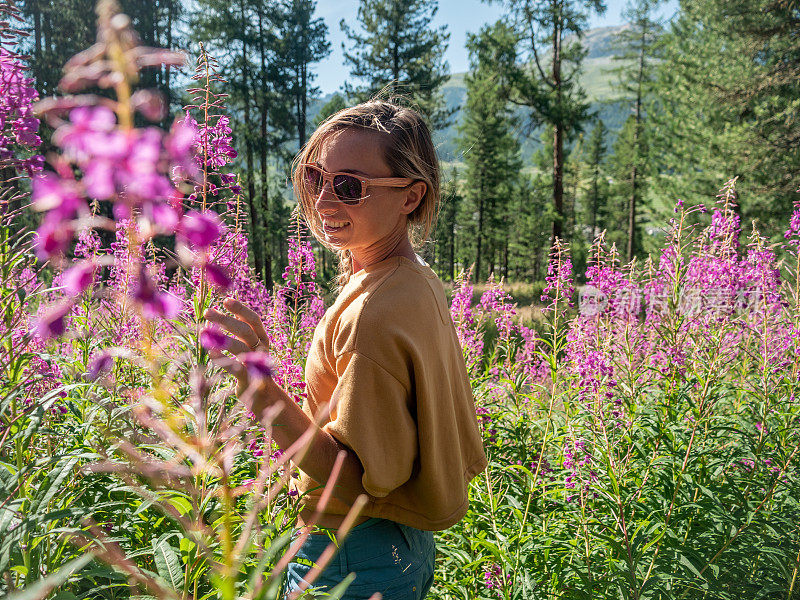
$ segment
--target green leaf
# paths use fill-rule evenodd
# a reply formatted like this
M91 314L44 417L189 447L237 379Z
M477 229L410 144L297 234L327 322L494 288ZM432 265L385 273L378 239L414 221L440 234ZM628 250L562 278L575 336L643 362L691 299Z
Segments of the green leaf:
M266 548L257 566L252 571L248 580L247 589L251 590L255 588L257 583L269 562L278 552L288 545L291 539L292 531L290 530L271 542L268 548Z
M183 580L183 575L179 558L173 547L166 540L176 534L167 534L152 542L154 551L153 553L157 570L159 574L169 585L173 590L180 591Z
M174 495L165 500L170 504L183 516L187 515L192 509L191 503L183 496Z
M66 478L72 473L74 467L78 461L78 457L71 457L62 463L58 469L48 477L48 485L44 489L44 494L35 498L31 505L30 512L35 513L40 507L45 506L58 494L63 492L61 485Z
M339 600L345 592L347 588L350 584L355 578L355 573L350 573L338 584L331 590L328 597L331 600Z
M44 579L38 581L33 585L8 597L7 600L39 600L43 599L55 588L67 581L71 575L78 571L88 564L95 556L90 553L73 560L62 566L58 571Z
M679 562L688 568L696 577L701 579L703 587L707 587L707 583L700 572L685 554L679 554Z

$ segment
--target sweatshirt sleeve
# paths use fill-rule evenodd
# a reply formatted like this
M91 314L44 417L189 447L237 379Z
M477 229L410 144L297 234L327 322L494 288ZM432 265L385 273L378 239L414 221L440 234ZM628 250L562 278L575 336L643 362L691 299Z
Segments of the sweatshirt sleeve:
M418 453L417 428L409 406L412 400L409 390L377 362L357 352L346 352L336 359L336 369L339 375L337 384L332 396L334 407L331 413L332 421L325 425L324 429L356 453L364 469L362 484L367 493L375 497L384 497L409 479Z

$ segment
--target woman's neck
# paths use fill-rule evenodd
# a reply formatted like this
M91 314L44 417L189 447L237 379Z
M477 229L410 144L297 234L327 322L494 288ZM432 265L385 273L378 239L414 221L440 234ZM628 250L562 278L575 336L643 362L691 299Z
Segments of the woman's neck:
M403 256L414 262L417 258L406 230L402 230L402 235L389 238L378 246L371 247L361 252L351 251L352 272L355 273L365 268L382 261L395 256Z

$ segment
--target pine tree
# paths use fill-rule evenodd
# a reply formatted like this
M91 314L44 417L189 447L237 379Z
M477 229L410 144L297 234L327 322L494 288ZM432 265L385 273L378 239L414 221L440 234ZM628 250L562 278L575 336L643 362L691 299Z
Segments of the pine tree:
M342 95L338 93L334 93L330 98L320 109L315 118L314 123L315 128L328 118L337 112L347 107L347 103Z
M797 0L697 0L688 4L695 5L705 27L711 28L727 42L735 41L724 46L726 59L736 51L751 67L739 73L727 69L712 81L705 81L721 101L736 108L740 119L749 124L745 142L746 159L752 166L750 175L756 192L783 199L774 208L769 201L754 209L759 211L765 208L780 219L797 186L797 174L800 170L800 34L800 7Z
M608 132L603 121L598 119L587 140L587 154L588 188L583 200L584 218L587 228L586 241L591 244L604 228L604 219L608 194L608 184L605 172L604 162L607 150L606 143Z
M663 40L663 57L657 69L658 108L651 116L654 124L651 141L660 173L657 195L662 205L671 205L677 197L690 200L714 194L721 182L737 174L743 219L759 219L761 232L779 241L794 199L800 165L800 117L800 17L794 0L686 0Z
M530 110L529 131L542 124L550 129L553 138L552 175L552 199L553 209L552 238L562 238L565 217L563 202L564 150L568 135L575 132L588 117L588 104L577 80L585 52L578 39L586 27L588 11L605 12L604 0L504 0L509 21L515 32L517 60L505 66L509 85L506 93L511 101ZM567 39L572 34L572 42Z
M628 221L627 226L627 256L630 261L638 247L637 230L637 211L646 190L647 181L643 176L647 161L645 149L645 103L651 95L655 64L657 57L656 45L662 31L662 26L652 17L659 0L631 0L623 12L623 17L630 23L630 27L621 31L617 37L617 43L623 51L614 58L625 63L619 70L620 79L619 88L625 97L631 97L632 120L627 156L630 160L624 164L619 163L619 178L627 178ZM621 172L627 170L627 177Z
M611 189L611 201L606 205L605 218L606 239L610 242L616 243L618 248L630 248L631 235L638 240L641 227L640 219L635 220L632 234L630 221L631 197L635 198L638 205L643 189L642 182L647 180L649 173L647 161L641 158L646 157L648 149L646 135L637 124L635 116L630 114L613 145L613 153L609 160L609 169L613 182ZM631 177L634 168L636 177ZM634 249L639 250L638 241Z
M445 26L435 28L430 26L438 8L438 0L361 0L358 11L359 32L342 20L340 25L352 46L345 53L345 63L351 67L351 77L366 82L360 86L345 85L345 94L362 101L387 88L393 94L399 94L409 97L429 119L434 128L444 128L453 112L445 107L439 88L448 78L448 65L443 58L449 37Z
M193 39L199 41L206 40L211 54L219 57L220 73L229 83L229 109L242 117L235 124L235 141L244 146L246 194L249 209L253 257L256 271L269 286L280 267L272 263L272 256L283 256L274 252L275 240L285 236L286 223L276 221L272 215L275 206L270 193L270 165L276 160L280 166L289 157L284 144L295 132L290 110L290 102L280 58L281 40L279 34L285 14L275 0L236 0L233 4L219 0L197 0L190 22Z
M302 148L305 143L307 135L307 114L308 100L319 93L319 89L312 85L316 75L309 69L310 65L323 59L330 54L330 43L327 39L327 26L322 18L313 18L316 7L316 0L284 0L285 15L280 32L284 45L281 53L284 58L283 66L288 76L288 91L292 101L292 105L297 131L298 148Z
M456 241L458 218L463 199L459 190L458 171L454 166L451 172L447 176L441 192L442 202L433 235L433 242L430 255L440 277L449 280L455 278L456 252Z
M63 0L57 3L46 0L20 0L17 4L27 23L26 29L32 34L23 41L23 51L30 56L29 64L39 92L42 97L55 94L59 82L63 74L62 68L64 63L68 58L95 43L96 19L94 0Z
M521 198L523 205L516 210L517 233L521 237L516 245L527 245L530 264L527 279L539 282L545 278L549 252L552 242L552 224L555 219L554 208L552 200L553 180L552 161L554 153L554 137L549 129L545 129L541 132L540 147L533 155L532 160L534 171L527 186L523 185L521 192L526 195Z
M37 88L43 96L55 94L57 86L63 74L62 65L72 56L94 44L96 35L96 0L60 0L56 2L41 0L21 0L17 3L26 22L26 29L30 34L23 46L25 52L30 55L31 71L37 82ZM119 0L122 11L131 19L133 26L144 45L174 49L180 47L183 39L179 34L179 26L183 12L182 4L177 0ZM165 97L168 109L177 109L178 99L171 88L175 84L171 66L145 68L140 74L142 87L159 89ZM168 126L172 117L168 113L161 125Z
M240 147L244 145L245 170L244 177L250 224L250 241L256 274L264 276L264 237L260 227L259 202L256 195L255 166L255 143L253 109L253 98L256 81L253 74L257 69L253 52L255 35L252 26L252 3L248 0L235 0L232 4L222 0L198 0L190 17L190 27L194 44L203 40L210 54L218 58L220 73L229 83L229 108L240 111L241 119L234 125L234 139Z
M508 109L496 68L497 64L513 61L514 39L511 31L502 22L483 28L479 35L469 35L467 45L470 55L470 73L466 76L467 98L458 142L466 165L466 198L473 208L475 221L474 253L475 279L481 278L486 264L490 273L496 265L504 264L505 245L507 241L507 231L504 227L511 193L520 169L519 144L514 134L513 120Z
M133 26L146 46L176 49L182 46L184 38L180 33L184 9L181 0L119 0L122 10L130 16ZM173 70L169 65L144 68L140 73L142 87L159 89L164 96L169 111L160 125L167 128L171 125L174 111L180 110L180 93L176 93L171 89L175 82Z

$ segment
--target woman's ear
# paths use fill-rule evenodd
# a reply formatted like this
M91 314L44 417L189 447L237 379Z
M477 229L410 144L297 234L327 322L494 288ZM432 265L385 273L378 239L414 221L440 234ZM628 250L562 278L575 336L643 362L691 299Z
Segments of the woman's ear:
M411 214L418 206L424 197L427 191L427 184L423 181L416 181L406 189L405 200L401 210L401 214Z

